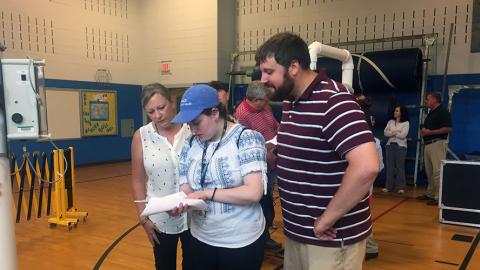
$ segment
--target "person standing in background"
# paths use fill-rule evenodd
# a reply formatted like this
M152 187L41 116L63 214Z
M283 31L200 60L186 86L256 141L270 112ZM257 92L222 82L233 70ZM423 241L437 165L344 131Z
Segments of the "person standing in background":
M430 110L421 127L421 136L423 137L424 145L424 159L425 169L428 180L428 186L426 194L425 194L416 198L420 200L426 200L428 205L438 205L441 162L441 160L446 159L447 143L448 134L452 131L452 126L450 112L441 106L442 100L441 93L435 92L427 95L425 102L426 106Z
M358 103L365 115L366 120L372 132L375 121L371 121L375 118L371 114L370 110L372 106L372 102L371 98L362 94L357 94L355 96ZM375 241L374 237L373 228L372 224L372 232L367 239L366 247L365 260L370 260L379 257L379 244ZM380 173L384 167L382 147L380 141L377 137L374 136L376 149L379 157L380 165ZM372 205L373 199L373 184L370 190L370 205Z
M375 123L374 119L375 119L373 115L371 113L372 102L370 97L366 96L363 94L356 94L355 96L356 100L363 112L365 116L367 123L372 131L373 131L373 127Z
M208 83L208 85L216 90L218 95L219 101L220 103L224 105L227 111L227 120L231 122L236 122L236 120L232 114L230 112L232 109L229 103L230 93L229 94L228 89L225 85L225 84L219 81L212 81Z
M131 147L132 176L131 181L131 188L138 215L142 213L149 198L154 197L161 197L175 193L179 191L179 156L186 140L192 133L187 125L174 124L170 122L175 115L175 104L168 89L159 83L144 86L141 95L142 106L151 122L137 130L133 137ZM166 270L172 270L176 269L177 250L178 240L182 242L183 269L191 269L189 249L191 238L187 223L187 213L172 218L166 213L159 213L139 220L149 240L153 247L156 269Z
M238 106L234 115L238 122L248 128L260 132L264 138L266 142L274 139L277 135L279 124L276 120L269 106L269 97L268 99L269 90L260 81L253 81L248 87L246 93L246 97ZM273 192L276 176L274 171L276 166L276 156L274 153L277 146L269 142L267 145L267 161L268 167L267 178L268 176L267 192L262 198L260 202L266 221L266 232L267 238L265 246L267 249L277 250L281 249L281 245L275 241L270 237L269 228L272 226L275 215L273 197Z
M407 137L409 130L409 125L408 112L404 106L396 106L393 115L393 119L389 120L384 130L384 134L388 139L386 146L386 166L387 173L386 186L381 190L384 192L388 192L396 190L398 193L403 194L406 185L405 172L405 160L407 152Z

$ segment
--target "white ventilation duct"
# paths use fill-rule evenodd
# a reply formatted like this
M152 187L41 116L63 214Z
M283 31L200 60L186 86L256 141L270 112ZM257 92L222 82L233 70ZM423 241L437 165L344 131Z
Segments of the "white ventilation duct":
M354 66L352 56L348 50L336 48L331 46L325 45L319 42L315 41L308 46L311 62L310 69L315 70L317 69L317 61L318 57L325 57L332 58L338 60L342 62L342 84L353 94L353 74Z

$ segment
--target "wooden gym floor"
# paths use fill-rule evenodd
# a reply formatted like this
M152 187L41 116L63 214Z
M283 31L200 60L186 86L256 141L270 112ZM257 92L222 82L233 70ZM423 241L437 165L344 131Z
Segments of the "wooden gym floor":
M76 168L77 186L77 203L80 211L89 211L89 216L86 223L81 222L77 227L70 231L63 227L48 228L46 216L26 222L23 215L21 222L15 225L18 260L18 269L92 269L104 252L113 242L137 223L137 219L130 191L130 162L114 163ZM480 252L477 246L480 235L478 228L473 228L441 224L438 221L438 208L415 200L416 195L422 195L423 189L408 188L404 195L390 194L382 194L379 188L375 190L373 205L374 237L379 245L379 257L364 263L364 269L459 269L468 262L466 269L480 269ZM100 269L133 269L137 270L154 269L152 250L142 228L138 227L122 239L105 259ZM278 269L282 262L281 256L267 251L262 269ZM276 205L276 218L274 223L279 229L272 229L272 238L283 243L282 221L279 205ZM470 237L469 241L456 241L451 238L456 234Z

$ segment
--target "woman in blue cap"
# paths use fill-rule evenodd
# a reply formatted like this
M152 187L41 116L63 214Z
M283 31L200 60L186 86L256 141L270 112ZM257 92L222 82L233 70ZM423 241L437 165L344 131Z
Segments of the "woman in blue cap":
M180 190L185 192L190 197L207 201L208 207L206 211L191 211L191 233L193 237L191 245L193 267L197 269L260 269L263 259L265 221L259 202L265 190L267 166L266 161L265 143L262 134L226 120L226 108L219 102L216 90L207 85L195 85L187 90L181 100L180 111L171 123L188 123L193 135L185 144L180 157ZM181 205L169 213L173 215L185 212L189 206Z

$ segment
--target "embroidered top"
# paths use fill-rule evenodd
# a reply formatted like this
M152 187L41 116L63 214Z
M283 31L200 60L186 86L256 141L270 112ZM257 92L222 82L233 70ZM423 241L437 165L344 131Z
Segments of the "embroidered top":
M167 138L157 133L156 128L152 122L140 128L140 132L142 144L144 168L148 178L146 186L147 190L147 200L151 197L161 197L175 193L179 191L179 178L178 171L179 155L184 145L187 138L191 133L188 125L184 125L177 133L174 137L174 142L172 146L168 141ZM159 230L161 232L172 234L180 233L188 229L186 213L177 217L172 217L165 213L159 213L149 217Z
M238 187L244 184L243 177L254 172L262 172L263 189L266 190L267 173L265 143L261 134L248 128L242 132L243 126L235 123L226 133L220 141L206 143L195 137L191 144L187 142L182 151L180 158L180 185L188 183L193 191L216 188L221 189L226 189ZM205 212L197 211L192 211L191 220L191 232L194 237L203 242L213 246L232 248L239 248L251 244L261 236L265 227L265 221L259 202L245 205L237 205L207 200L208 207ZM202 160L203 150L207 144L207 149L205 155L207 165L203 187L201 186L202 168ZM218 149L214 151L217 147L220 142Z

